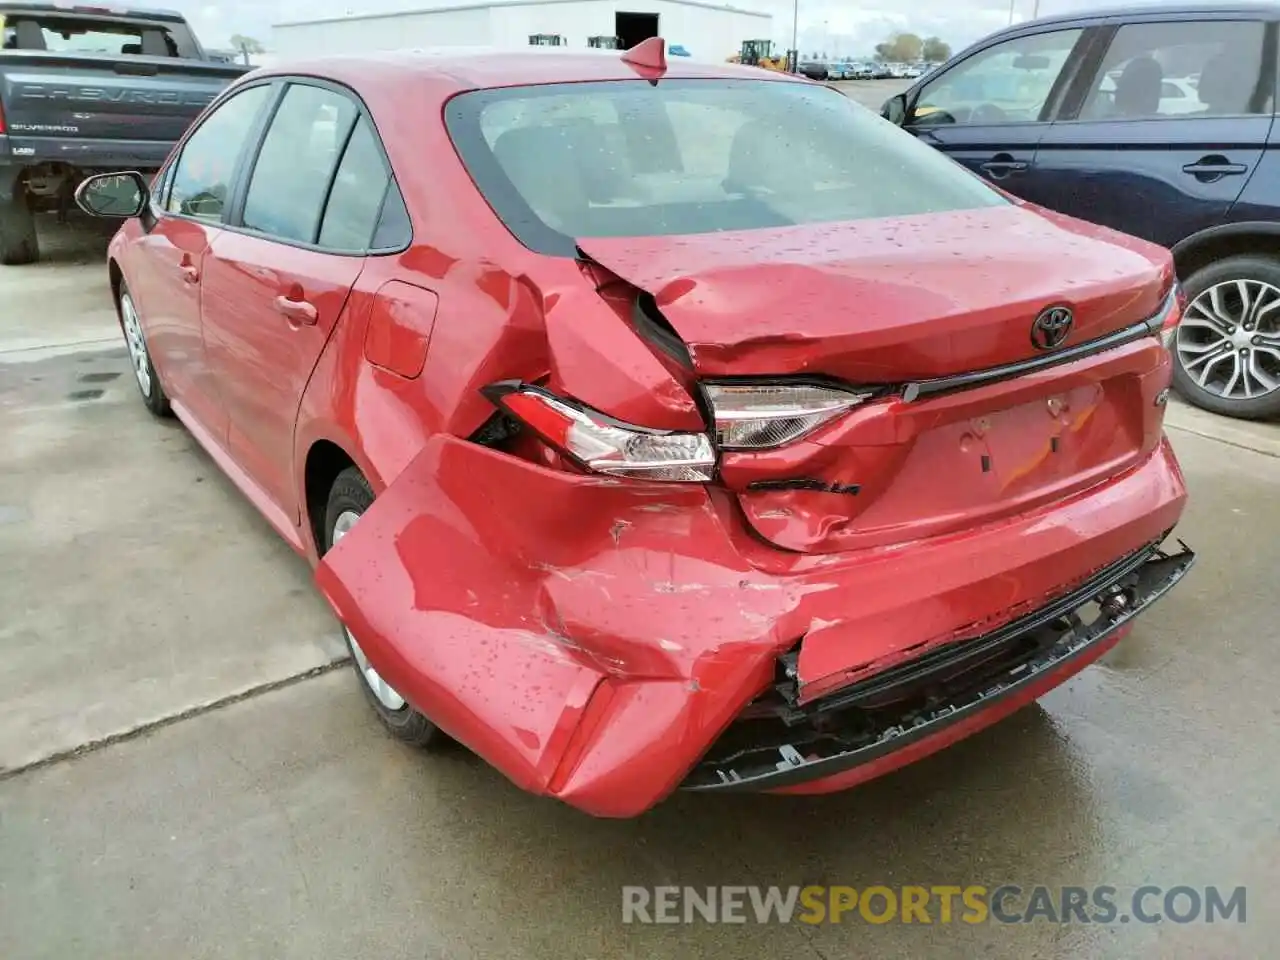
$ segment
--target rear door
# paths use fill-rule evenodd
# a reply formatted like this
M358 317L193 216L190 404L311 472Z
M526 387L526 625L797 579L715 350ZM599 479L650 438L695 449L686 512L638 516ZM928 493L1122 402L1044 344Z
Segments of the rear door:
M1012 193L1037 202L1052 189L1035 176L1034 163L1038 144L1048 129L1050 117L1080 62L1090 32L1081 26L1026 33L999 41L979 50L932 78L918 92L905 125L906 130Z
M393 187L388 164L373 124L356 99L346 90L317 82L296 81L286 87L235 205L228 229L215 238L205 259L202 304L206 344L228 413L228 451L273 502L293 517L297 507L292 476L293 431L302 394L365 263L385 199Z
M1055 209L1169 246L1196 232L1222 222L1260 162L1272 124L1276 49L1274 25L1233 15L1197 14L1195 20L1134 19L1109 27L1087 70L1082 71L1065 101L1062 116L1043 136L1036 160L1037 177L1052 185L1052 194L1040 202Z

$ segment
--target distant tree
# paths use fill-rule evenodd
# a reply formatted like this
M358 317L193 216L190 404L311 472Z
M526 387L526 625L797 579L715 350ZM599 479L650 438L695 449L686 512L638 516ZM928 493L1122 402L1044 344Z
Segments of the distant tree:
M230 41L233 48L241 52L248 54L261 54L265 52L265 48L261 42L254 38L238 34L232 36Z
M937 37L930 37L923 40L921 59L932 62L942 62L950 59L952 51L949 45Z
M920 59L924 43L919 36L909 33L898 33L876 46L876 54L880 59L895 62L912 62Z

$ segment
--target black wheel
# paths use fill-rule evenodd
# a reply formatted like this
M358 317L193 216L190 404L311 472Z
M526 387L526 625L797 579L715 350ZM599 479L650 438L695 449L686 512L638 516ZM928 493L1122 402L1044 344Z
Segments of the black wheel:
M434 745L444 739L443 734L422 714L417 711L389 684L382 678L371 664L351 631L344 626L343 632L364 695L385 727L398 739L419 746ZM359 518L373 502L374 495L367 481L357 468L352 467L345 470L337 477L330 491L326 509L324 551L328 550L352 529Z
M119 298L119 315L136 381L145 406L156 417L167 417L171 415L170 404L151 359L148 347L135 304L127 286L121 283Z
M1267 419L1280 417L1280 261L1263 255L1240 255L1223 259L1197 270L1184 284L1188 305L1171 345L1174 359L1174 384L1179 394L1199 408L1241 419Z
M20 197L16 200L0 200L0 264L9 265L21 265L35 263L39 258L39 250L34 215L24 198Z

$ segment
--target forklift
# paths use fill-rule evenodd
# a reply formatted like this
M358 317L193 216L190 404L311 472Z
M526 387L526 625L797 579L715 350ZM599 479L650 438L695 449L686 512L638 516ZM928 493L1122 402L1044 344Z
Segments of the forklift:
M588 38L588 48L616 50L620 48L619 38L615 36L594 36Z
M543 34L529 35L529 45L534 46L552 46L554 47L565 46L563 36L559 35Z
M731 60L746 65L759 67L763 69L784 72L788 70L789 66L788 57L784 55L773 56L772 40L756 39L743 41L739 55Z

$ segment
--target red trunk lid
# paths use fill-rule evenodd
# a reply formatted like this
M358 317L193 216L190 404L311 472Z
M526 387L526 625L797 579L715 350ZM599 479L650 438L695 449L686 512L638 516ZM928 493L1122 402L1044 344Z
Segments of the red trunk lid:
M1157 313L1173 279L1169 253L1138 240L1035 208L1013 206L947 214L696 236L586 239L579 244L588 257L654 298L659 310L687 345L699 377L820 375L858 384L893 384L972 372L1045 355L1032 342L1032 321L1048 306L1069 306L1075 322L1061 350L1114 333ZM725 454L721 472L757 533L790 550L825 552L881 545L964 528L1060 498L1134 465L1158 440L1162 415L1154 397L1169 384L1168 353L1151 337L1080 360L994 385L909 402L896 398L869 403L810 436L776 451ZM750 489L777 480L821 482L847 492Z

